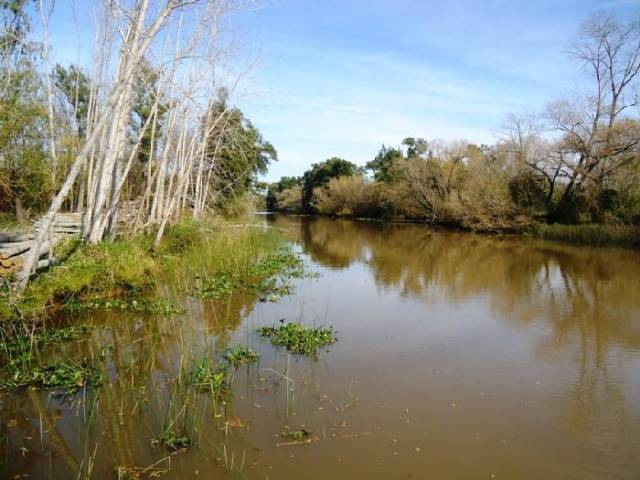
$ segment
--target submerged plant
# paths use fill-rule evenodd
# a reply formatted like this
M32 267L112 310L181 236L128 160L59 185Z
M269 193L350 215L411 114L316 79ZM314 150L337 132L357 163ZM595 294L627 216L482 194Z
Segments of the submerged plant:
M244 363L248 364L257 361L260 356L249 347L241 346L242 345L237 345L232 348L227 350L223 355L223 358L231 365L236 368L240 365Z
M275 327L263 327L258 329L259 335L269 339L272 344L285 347L288 352L309 355L316 355L319 349L324 346L335 343L337 339L333 328L312 328L300 323L289 323Z
M138 467L134 465L122 465L117 467L116 470L118 480L140 480L152 478L157 478L169 472L170 470L170 457L166 457L146 467Z

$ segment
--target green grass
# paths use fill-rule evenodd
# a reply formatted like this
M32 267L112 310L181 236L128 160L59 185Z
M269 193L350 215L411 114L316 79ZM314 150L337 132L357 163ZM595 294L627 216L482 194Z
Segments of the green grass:
M79 301L94 300L106 295L135 296L153 285L153 280L160 270L147 247L144 237L114 242L107 242L97 245L83 245L71 253L64 263L36 277L27 287L16 306L23 316L34 317L42 314L48 309L55 309L74 299Z
M185 251L186 258L180 260L190 265L189 270L195 270L202 280L189 291L193 296L204 299L219 300L227 298L235 291L248 292L257 292L261 300L275 301L293 291L293 287L286 282L291 278L300 278L305 275L302 259L292 251L278 232L268 231L258 232L241 229L233 231L231 238L228 231L220 230L205 241L203 246L204 256L202 251L196 252L197 258L192 257L189 250Z
M317 355L319 349L327 345L334 344L337 340L335 332L332 328L314 328L308 327L300 323L290 323L272 327L263 327L258 329L259 335L269 339L273 345L283 346L288 352L313 356Z
M571 225L554 224L552 225L540 225L535 228L534 235L541 239L557 241L581 245L604 246L617 246L637 248L640 247L640 227L636 226L595 224Z
M181 310L161 300L144 300L159 277L183 286L195 296L211 299L223 299L235 289L258 291L271 276L288 277L302 275L302 261L290 251L282 234L274 230L227 228L224 224L187 221L168 228L157 251L151 251L152 238L144 235L95 245L81 245L77 239L60 246L60 256L65 259L63 263L37 276L27 287L20 299L15 299L6 282L0 285L0 319L18 318L27 319L54 313L64 306L70 311L105 309L116 309L170 315Z
M116 310L132 312L141 312L153 315L168 315L181 314L186 311L183 307L174 305L168 300L164 298L150 299L143 298L123 299L117 298L106 300L92 300L82 301L77 298L72 298L63 304L63 309L68 312L76 312L96 310Z

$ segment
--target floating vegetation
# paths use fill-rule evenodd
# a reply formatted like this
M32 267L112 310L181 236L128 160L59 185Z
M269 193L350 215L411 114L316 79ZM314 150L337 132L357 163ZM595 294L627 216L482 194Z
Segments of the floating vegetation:
M264 282L260 289L262 295L259 300L262 302L276 302L286 295L290 295L294 291L294 287L290 283L285 283L277 285L277 281L273 280L268 282Z
M119 310L131 312L141 312L156 315L168 315L181 314L186 311L183 307L174 305L168 300L163 298L153 299L114 299L104 300L98 299L96 300L82 301L76 298L72 298L63 305L64 310L70 312L75 312L95 310Z
M228 392L229 388L229 377L227 364L221 363L214 365L209 357L205 357L197 362L191 373L191 381L193 385L203 388L207 388L217 394L224 394Z
M288 440L300 443L310 441L312 436L312 432L303 428L299 430L291 430L289 426L285 426L282 433L282 437Z
M186 450L192 446L192 442L184 430L174 431L171 427L167 427L162 431L160 435L152 440L152 445L162 444L167 450L174 452Z
M98 386L103 382L102 376L96 367L83 363L74 361L62 361L42 367L25 368L17 363L11 375L2 379L0 386L3 388L18 388L28 386L37 386L45 388L51 388L62 394L71 395L75 393L79 390L89 385Z
M242 364L247 364L252 363L258 360L259 355L255 352L249 347L241 346L242 345L237 345L232 348L227 350L223 355L224 360L225 360L231 365L236 368Z
M202 287L198 288L193 291L193 295L203 299L211 299L218 300L226 297L230 295L234 288L236 288L236 283L228 272L221 275L207 278L204 282Z
M264 278L276 275L286 275L287 277L300 278L304 277L304 264L301 258L288 248L279 252L274 256L257 262L250 270L250 275Z
M284 347L288 352L293 353L309 355L317 355L318 350L322 347L337 342L335 332L331 327L327 328L312 328L300 323L289 323L274 327L262 327L257 330L260 336L267 338L275 345Z

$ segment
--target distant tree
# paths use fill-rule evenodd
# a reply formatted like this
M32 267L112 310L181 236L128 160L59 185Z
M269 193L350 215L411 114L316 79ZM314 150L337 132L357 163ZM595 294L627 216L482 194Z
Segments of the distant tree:
M333 157L323 162L313 164L310 170L304 173L303 178L303 208L308 211L312 210L312 204L313 190L326 184L330 179L345 176L354 176L358 171L358 167L354 164L341 158Z
M436 159L405 160L397 166L402 179L402 196L406 204L413 204L415 210L421 218L429 219L433 224L441 219L442 210L447 197L446 178L441 162Z
M402 142L403 145L407 147L407 158L422 158L424 159L431 156L430 151L429 143L425 138L420 138L406 137Z
M278 211L283 208L278 199L283 197L279 194L285 191L293 189L295 187L300 187L300 193L303 182L302 177L288 176L283 176L279 181L268 185L266 196L266 205L268 211ZM290 199L291 195L287 195L287 203L291 203Z
M560 134L559 147L560 154L548 174L561 176L564 188L555 206L554 219L564 221L578 221L579 213L576 209L587 188L597 188L615 172L636 159L640 150L640 125L637 116L640 99L638 92L640 67L640 19L621 24L612 16L598 15L585 22L571 51L572 55L583 63L592 80L592 91L582 98L561 100L549 104L546 114L549 126Z
M398 160L404 158L401 150L399 149L386 147L387 146L383 145L375 158L366 164L366 169L367 169L373 172L375 180L381 182L391 182L394 178L394 166Z

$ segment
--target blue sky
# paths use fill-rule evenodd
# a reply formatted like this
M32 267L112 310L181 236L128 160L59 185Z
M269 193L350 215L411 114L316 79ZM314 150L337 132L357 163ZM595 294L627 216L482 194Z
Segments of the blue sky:
M566 48L582 22L590 15L604 10L622 19L640 16L640 0L450 0L444 1L392 0L269 0L235 15L235 27L241 39L244 62L257 64L243 84L237 103L279 152L280 161L272 166L266 179L274 180L283 175L301 175L311 164L335 155L362 164L374 157L381 144L398 145L404 136L467 140L479 143L493 142L505 113L542 109L547 101L572 93L582 78L580 66L567 58ZM52 42L58 57L75 59L79 55L69 47L79 36L70 14L57 14L52 21ZM58 2L82 4L84 0L62 0Z

